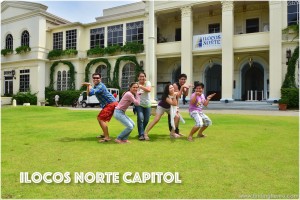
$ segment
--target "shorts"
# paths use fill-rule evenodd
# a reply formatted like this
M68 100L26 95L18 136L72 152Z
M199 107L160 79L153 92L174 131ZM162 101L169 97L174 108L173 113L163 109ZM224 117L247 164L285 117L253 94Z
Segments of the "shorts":
M190 114L190 115L195 121L195 126L198 127L208 126L212 125L212 122L210 118L202 112L196 111L192 111Z
M167 109L160 106L157 106L156 113L156 114L163 115L164 113L165 112L169 114L170 114L170 108Z
M118 102L113 102L108 104L99 112L101 113L99 113L97 118L101 120L101 121L108 122L110 121L114 113L115 108L118 104Z

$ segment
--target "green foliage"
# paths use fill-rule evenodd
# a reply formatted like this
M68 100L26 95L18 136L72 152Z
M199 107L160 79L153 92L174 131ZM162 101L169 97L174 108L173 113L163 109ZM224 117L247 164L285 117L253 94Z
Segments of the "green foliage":
M113 75L112 87L121 89L120 88L119 81L119 72L120 62L123 61L129 61L135 64L136 65L135 70L135 81L137 81L137 76L139 72L143 71L142 67L139 65L137 61L135 56L123 56L118 58L115 64Z
M106 58L100 58L92 60L87 64L87 65L85 69L85 82L88 82L89 81L90 67L97 63L101 62L105 63L106 67L107 67L107 71L108 83L112 82L111 81L110 75L111 67L110 63L109 62ZM81 90L84 90L85 88L86 87L81 87Z
M109 46L104 49L105 53L111 55L115 54L116 52L121 50L121 47L118 45L111 45L113 46Z
M15 49L17 54L20 54L25 53L31 51L31 48L28 46L21 46Z
M48 53L48 59L56 59L64 55L63 50L55 49L51 51Z
M297 38L299 38L299 24L295 24L297 25L291 25L284 29L282 31L283 34L288 34L290 33L295 34L294 39L293 37L292 41Z
M287 72L285 76L285 79L283 83L282 88L296 88L295 79L295 72L297 61L299 58L299 45L294 51L291 58L288 63L288 67Z
M13 53L13 50L11 49L2 49L1 52L2 55L5 56Z
M140 53L144 51L144 45L142 43L136 42L126 42L126 44L122 47L122 51L126 52L127 54L128 52L131 53L135 54Z
M105 51L105 49L103 48L98 47L100 46L95 46L97 47L88 50L87 52L87 56L99 56L99 57L104 55Z
M283 100L287 101L287 107L290 108L299 108L299 88L282 88L281 91L281 99L285 99Z
M63 55L77 55L78 53L78 51L74 49L67 49L63 51Z
M62 105L72 105L74 101L78 99L80 94L83 91L78 90L74 90L58 91L54 91L50 89L46 89L45 92L45 96L47 100L48 98L49 105L54 105L55 103L55 102L54 98L56 94L59 95L59 103Z
M67 61L55 61L52 65L50 69L50 83L49 87L53 89L54 89L54 80L53 82L55 67L60 63L62 63L69 66L70 72L70 82L71 80L70 88L68 89L73 90L75 89L75 68L73 64L71 62Z
M36 94L38 93L31 94L31 92L29 91L27 92L19 92L16 94L12 96L12 100L14 99L16 100L18 105L23 105L23 103L30 103L32 105L36 105L37 103L37 98Z
M278 103L281 104L288 104L289 100L286 98L282 98L278 100Z

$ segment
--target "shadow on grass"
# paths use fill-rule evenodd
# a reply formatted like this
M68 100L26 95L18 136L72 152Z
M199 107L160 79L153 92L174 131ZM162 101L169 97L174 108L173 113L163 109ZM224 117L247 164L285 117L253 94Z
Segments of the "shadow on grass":
M97 138L96 137L92 137L78 138L64 137L63 138L59 138L58 141L63 142L69 142L84 141L97 141Z

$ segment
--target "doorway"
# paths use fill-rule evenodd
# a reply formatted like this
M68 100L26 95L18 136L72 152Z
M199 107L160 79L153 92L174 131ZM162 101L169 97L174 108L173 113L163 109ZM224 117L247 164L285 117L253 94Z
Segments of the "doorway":
M206 82L205 84L206 92L206 96L207 96L213 93L216 93L216 95L210 100L215 101L219 101L221 98L221 86L222 80L221 65L217 64L215 64L211 67L207 67L205 73L205 78Z

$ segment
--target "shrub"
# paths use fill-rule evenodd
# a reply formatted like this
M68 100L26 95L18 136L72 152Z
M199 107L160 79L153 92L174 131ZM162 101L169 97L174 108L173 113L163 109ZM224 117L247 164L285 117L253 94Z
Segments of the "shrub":
M48 59L53 59L61 57L64 53L63 54L63 50L53 49L55 50L50 51L48 54Z
M79 98L79 96L82 91L78 90L74 90L58 91L52 90L49 88L45 88L45 98L48 99L49 105L54 105L55 103L54 98L56 94L60 96L59 101L61 105L72 105L74 100Z
M126 52L126 53L129 52L135 54L139 53L144 51L144 45L142 43L136 42L126 42L126 43L122 48L122 50Z
M5 56L9 54L12 54L13 52L13 50L11 49L2 49L1 52L2 55Z
M287 99L288 101L288 108L299 108L299 88L282 88L281 91L281 99Z
M12 96L12 101L14 98L17 102L17 105L23 105L23 103L30 103L32 105L37 105L37 98L36 94L38 93L31 94L31 92L29 91L27 92L19 92L16 94Z
M28 46L21 46L15 49L17 54L20 54L25 53L31 51L31 48Z
M78 53L79 52L75 49L67 49L63 51L63 55L77 55Z
M114 46L109 46L105 48L105 53L110 55L115 53L120 50L121 50L121 47L118 45L112 45Z
M96 46L96 47L91 49L87 51L87 56L98 55L99 56L103 56L105 52L105 49L103 48L98 47L100 46Z

